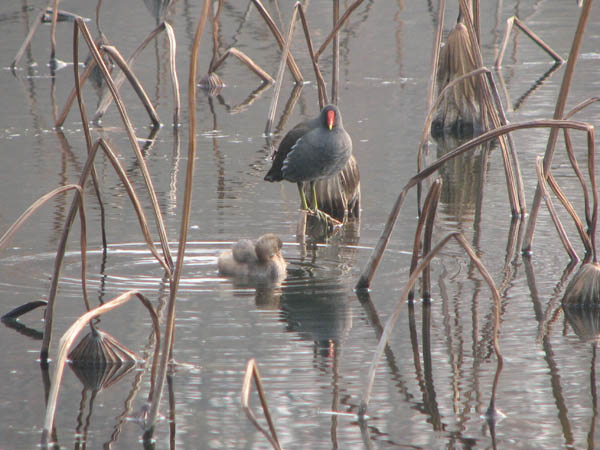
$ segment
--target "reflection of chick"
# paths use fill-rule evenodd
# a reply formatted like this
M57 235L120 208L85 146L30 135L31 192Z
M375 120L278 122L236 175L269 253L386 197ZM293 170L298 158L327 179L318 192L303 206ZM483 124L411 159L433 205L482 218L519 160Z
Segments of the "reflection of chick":
M231 250L224 251L219 257L218 262L218 266L219 272L223 275L228 276L249 278L258 281L262 281L275 282L283 280L286 274L286 263L280 251L282 246L282 242L275 234L269 233L260 237L255 244L251 241L247 239L243 239L236 243Z

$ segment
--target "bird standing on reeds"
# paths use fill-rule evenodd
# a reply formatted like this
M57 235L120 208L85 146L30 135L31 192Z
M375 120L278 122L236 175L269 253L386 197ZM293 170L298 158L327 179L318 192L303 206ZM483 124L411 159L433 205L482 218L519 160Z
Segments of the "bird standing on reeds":
M315 183L320 180L328 180L342 172L347 166L352 156L352 140L343 126L341 114L338 108L333 105L326 105L317 117L300 123L287 133L281 142L276 153L271 167L264 179L271 182L285 180L298 183L302 209L309 210L309 206L304 189L305 183L309 183L312 196L311 204L313 213L322 216L323 212L319 207ZM358 171L354 160L355 181L351 182L346 178L345 187L350 186L356 189L358 182Z

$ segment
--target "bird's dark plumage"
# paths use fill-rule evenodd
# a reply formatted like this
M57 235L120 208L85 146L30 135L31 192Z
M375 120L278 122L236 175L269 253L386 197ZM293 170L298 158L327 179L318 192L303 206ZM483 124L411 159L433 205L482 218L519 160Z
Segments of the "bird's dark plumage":
M292 182L306 182L331 177L341 171L348 161L352 152L352 142L350 137L343 127L342 118L338 108L333 105L326 105L316 118L302 122L289 131L281 142L276 154L271 168L265 177L265 181L277 181L286 180ZM328 115L332 118L332 126L329 130L328 121Z

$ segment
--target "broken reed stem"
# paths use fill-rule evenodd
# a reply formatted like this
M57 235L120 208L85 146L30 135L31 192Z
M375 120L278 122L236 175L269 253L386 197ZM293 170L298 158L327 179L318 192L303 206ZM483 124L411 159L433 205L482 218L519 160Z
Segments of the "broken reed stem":
M41 440L41 444L44 448L48 447L50 431L53 427L59 391L69 349L81 331L92 320L97 317L123 305L135 296L141 301L148 311L151 317L157 338L160 332L158 318L150 301L142 294L136 290L126 292L98 307L84 314L75 321L64 334L60 340L56 362L56 366L53 374L50 393L48 398L43 431ZM159 356L155 354L155 359Z
M591 227L591 216L589 200L589 195L587 187L575 156L573 148L568 130L564 130L564 135L568 158L582 187L584 198L585 215L588 228ZM594 103L600 101L600 97L591 97L581 102L571 109L564 117L565 119L569 119L580 111Z
M500 147L502 151L502 155L507 183L510 204L513 217L523 215L525 210L525 205L519 203L519 197L517 190L515 176L513 166L504 136L501 136L499 140ZM485 83L481 83L482 88L481 93L483 100L481 111L481 118L484 130L489 126L488 119L491 120L493 127L497 128L502 126L497 109L494 104L489 86ZM461 9L464 23L467 29L471 43L476 64L476 68L484 66L480 47L470 14L468 14L469 6L466 0L459 0L459 4Z
M165 259L169 268L173 268L173 262L170 251L164 223L151 177L130 120L127 114L126 110L112 78L92 38L88 28L81 18L75 19L75 26L78 26L85 40L92 55L99 67L101 71L114 100L126 129L129 140L137 159L151 202L162 248Z
M92 140L87 113L81 94L81 84L79 76L79 53L78 26L73 26L73 57L74 89L77 97L86 145L86 150L88 155L92 146ZM93 163L91 169L91 175L95 194L99 205L101 217L101 232L103 247L103 251L107 252L107 243L105 227L105 214L103 201L99 186L98 177ZM82 275L82 282L84 285L84 294L86 291L85 286L86 278ZM85 298L87 305L87 295ZM90 309L88 305L88 310Z
M97 146L100 145L122 182L127 192L136 212L146 242L152 254L167 272L170 273L170 269L166 261L161 257L153 243L142 206L121 164L108 143L101 138L95 143L94 156L91 158L94 159ZM81 87L78 66L78 40L79 28L74 26L73 48L74 70L74 84L82 121L88 155L91 153L92 149L91 135L88 123L88 117L81 93ZM91 173L98 196L100 204L102 204L99 194L97 178L94 165L92 160Z
M548 194L545 184L546 177L543 171L543 159L541 156L536 159L536 173L541 186L544 199L562 244L569 255L572 261L577 261L578 259L577 255L571 244L556 212L551 199Z
M423 239L423 254L426 255L431 251L431 243L435 218L440 197L442 184L441 180L436 180L433 184L431 190L431 199L426 212L425 229ZM428 264L423 271L422 280L422 299L427 302L431 300L431 282L430 267Z
M55 63L56 55L56 28L58 16L58 10L59 0L54 0L52 8L52 16L50 36L51 40L51 67Z
M165 382L169 360L172 355L175 326L175 315L176 297L183 267L191 207L196 149L196 86L198 53L209 10L210 0L204 0L193 43L190 59L188 82L188 101L189 137L184 198L176 265L170 281L170 288L164 339L157 376L155 396L153 396L145 429L147 434L152 434L156 420Z
M553 118L557 120L563 117L566 103L574 71L578 57L585 29L592 5L592 0L586 0L582 9L569 55L557 101ZM536 222L541 200L541 188L538 182L535 192L525 234L522 250L523 253L530 253L535 229ZM544 158L544 173L548 173L551 167L553 157L558 134L558 129L552 129L549 136Z
M251 0L267 24L275 38L282 52L284 48L284 42L282 34L268 12L262 4L260 0ZM287 59L287 64L297 84L302 84L304 80L302 75L291 53L288 52Z
M318 61L321 55L328 45L333 39L337 34L339 30L344 24L348 19L352 12L361 4L363 0L357 0L349 6L346 10L342 16L337 22L330 33L321 46L320 46L315 55L316 61Z
M501 66L509 37L514 25L515 25L520 29L547 53L556 62L560 64L564 63L564 59L541 39L517 17L515 16L507 19L504 37L500 47L500 51L494 63L494 67L498 68Z
M338 105L338 93L339 71L339 31L336 31L333 38L332 47L332 77L331 96L331 100L334 105ZM339 18L339 8L340 10L339 0L333 0L333 8L332 6L333 14L333 23L332 25L334 28Z
M47 193L38 199L28 207L0 238L0 251L2 251L9 243L25 222L46 203L58 195L73 189L78 190L80 198L83 194L83 190L81 186L76 184L68 184L57 188Z
M422 261L410 276L408 281L402 291L400 297L392 314L387 321L370 366L367 381L367 385L361 398L361 403L359 409L359 417L364 417L370 400L376 373L376 369L382 354L387 344L392 331L405 303L408 293L413 286L421 272L429 265L431 261L451 239L455 239L462 247L473 262L492 292L494 299L494 303L499 315L500 299L499 294L491 277L486 269L462 234L458 232L454 232L445 236L429 253L424 256ZM494 347L498 361L500 370L502 366L502 358L497 340L497 334L495 334L494 341Z
M74 86L69 95L62 110L55 123L55 127L59 128L62 127L71 108L72 104L75 99L77 95L76 86ZM87 80L91 74L96 64L95 60L91 59L87 65L79 80L79 84L82 86Z
M144 106L153 123L154 126L160 126L160 120L156 111L137 77L131 68L124 59L118 50L114 46L104 45L99 48L108 54L126 76L128 80L131 84Z
M233 55L246 65L246 66L258 76L266 83L270 84L274 83L274 79L265 71L259 66L250 58L246 54L234 47L230 47L214 64L211 71L212 72L216 71L222 64L226 60L229 55Z
M518 157L510 132L506 136L508 147L512 161L513 169L515 175L516 187L518 198L518 202L520 206L521 216L527 213L523 178ZM503 126L509 123L506 116L492 73L489 71L484 73L486 75L491 95L494 101L501 125Z
M440 189L442 183L440 179L436 179L430 188L424 202L422 211L419 217L413 242L413 249L409 273L412 274L418 265L419 257L421 252L423 229L433 202L433 199L440 194L441 190ZM408 293L408 301L414 301L414 289L411 289ZM422 254L427 254L424 250Z
M427 149L429 145L429 140L425 138L430 135L431 124L433 116L443 97L440 93L436 107L432 107L435 100L436 76L442 39L443 29L443 25L445 14L445 0L440 0L438 6L437 26L433 42L432 56L430 70L430 76L428 81L426 103L426 109L429 113L427 114L417 157L418 170L420 171L424 163L423 158L423 151ZM452 85L457 84L453 80Z
M590 238L585 230L582 222L571 203L564 194L557 182L552 173L547 175L547 180L546 180L554 193L573 220L574 222L580 237L586 250L586 255L592 256L592 244Z
M132 67L136 59L149 43L151 41L161 32L166 28L166 23L162 23L153 30L152 30L127 60L127 64ZM92 118L92 121L97 122L103 116L107 109L113 101L113 97L110 92L105 92ZM114 85L117 91L125 80L126 76L124 72L120 72L114 79Z
M267 403L265 394L260 375L258 370L258 366L254 358L248 361L244 375L241 394L241 402L242 408L248 418L258 430L262 432L273 448L280 450L281 448L275 429ZM264 415L269 427L270 434L259 424L249 405L249 399L251 392L251 383L254 378L256 388Z
M597 222L598 212L598 194L596 185L595 162L595 155L594 142L593 127L590 134L589 132L587 136L588 142L588 168L591 185L591 188L593 196L593 208L591 226L589 232L593 254L593 263L597 265L597 254L595 240Z
M35 20L32 24L26 37L13 60L10 65L10 66L13 71L20 61L23 55L30 44L36 31L41 23L44 16L47 10L41 10Z
M176 38L172 27L167 22L163 22L169 43L169 68L171 80L174 103L173 124L175 127L179 126L181 105L179 84L176 66Z
M326 104L329 103L326 86L325 82L320 69L314 52L314 48L303 6L301 4L297 4L297 6L304 32L308 50L315 74L318 87L319 105L321 110Z
M408 181L398 196L393 206L381 235L355 287L357 289L365 289L369 287L389 240L407 192L413 187L436 171L446 162L471 149L483 143L502 135L519 129L538 128L570 128L585 131L588 135L588 146L594 146L593 137L593 126L582 122L559 120L537 120L527 122L510 124L495 128L463 144L449 152L415 175Z
M271 131L274 120L277 104L281 89L287 58L291 44L298 8L295 7L292 12L287 38L283 47L280 64L277 76L272 100L270 105L269 112L265 129L265 135L267 136L271 135Z
M145 214L144 209L126 172L118 158L108 143L102 137L96 141L95 145L101 147L105 155L112 165L117 175L123 184L138 218L138 221L147 246L152 254L165 271L169 275L170 269L165 259L160 254L153 241Z
M45 328L40 355L40 359L43 364L47 362L52 330L54 308L60 275L70 229L74 220L77 210L79 210L81 218L83 207L83 195L77 195L72 202L69 211L65 220L65 226L61 235L55 259L50 291L48 295L48 305L45 312ZM93 146L89 151L86 163L80 175L78 186L84 186L88 176L91 170L96 152L98 146Z

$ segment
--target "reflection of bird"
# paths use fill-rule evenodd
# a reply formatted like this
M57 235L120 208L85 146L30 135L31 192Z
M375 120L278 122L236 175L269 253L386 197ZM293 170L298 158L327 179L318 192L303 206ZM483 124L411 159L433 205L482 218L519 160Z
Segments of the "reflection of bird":
M294 286L285 286L281 298L281 306L283 318L287 323L287 331L297 332L302 339L314 342L316 350L324 356L332 356L331 352L337 352L352 326L352 310L349 299L345 291L336 284L330 284L326 282L316 284L312 283Z
M236 243L231 250L224 251L219 257L218 262L218 269L221 274L228 276L249 278L258 281L276 282L282 280L286 274L286 262L281 254L282 242L275 234L269 233L262 236L254 243L247 239L243 239Z
M304 183L309 182L311 187L312 195L311 205L314 212L319 212L315 182L336 176L348 165L352 155L352 142L350 137L343 127L341 114L336 106L327 104L316 118L302 122L287 133L281 142L274 158L272 166L264 179L271 182L285 180L298 183L301 200L303 209L309 209L304 189ZM351 184L356 188L357 180L353 183L346 181L341 185L344 189ZM353 169L354 176L358 179L358 171Z

